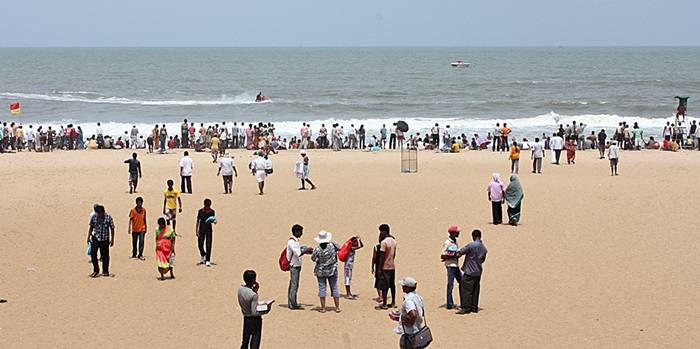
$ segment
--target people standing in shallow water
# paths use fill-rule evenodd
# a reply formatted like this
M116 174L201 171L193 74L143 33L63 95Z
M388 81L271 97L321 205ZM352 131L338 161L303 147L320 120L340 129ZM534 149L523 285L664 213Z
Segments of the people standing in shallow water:
M156 246L156 255L158 270L160 274L159 280L165 280L165 274L170 273L170 278L175 279L174 273L173 271L175 255L175 242L176 236L175 232L166 222L165 218L161 217L157 220L158 226L155 232Z
M502 183L500 178L500 174L494 173L492 176L492 180L489 184L487 188L488 197L492 207L492 216L494 225L502 224L502 209L504 189L503 183Z
M507 205L508 220L509 224L516 227L519 223L521 215L521 206L524 195L519 179L518 175L512 175L510 178L510 182L505 191L505 198Z

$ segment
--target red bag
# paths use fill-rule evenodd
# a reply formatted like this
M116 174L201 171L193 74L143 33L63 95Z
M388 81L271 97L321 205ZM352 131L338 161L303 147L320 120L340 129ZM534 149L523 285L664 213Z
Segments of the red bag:
M290 262L287 258L287 251L286 246L282 251L279 258L279 265L280 269L284 272L286 272L290 270Z
M338 253L338 259L342 262L346 262L348 254L352 249L353 243L353 239L351 238L351 239L347 240L341 247Z
M282 251L279 258L279 266L281 270L281 271L286 272L290 270L290 261L287 257L287 247L285 247Z

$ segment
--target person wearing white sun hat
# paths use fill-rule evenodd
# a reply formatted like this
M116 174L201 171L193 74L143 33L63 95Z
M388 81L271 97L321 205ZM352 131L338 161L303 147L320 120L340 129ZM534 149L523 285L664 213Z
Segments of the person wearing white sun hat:
M338 268L338 260L337 253L340 249L338 245L332 242L332 233L323 230L318 233L314 240L319 244L313 251L311 258L316 264L314 269L314 273L317 277L319 288L320 307L319 311L324 314L325 310L326 301L326 283L330 287L335 306L335 312L340 312L339 301L340 294L337 283L338 275L337 266Z

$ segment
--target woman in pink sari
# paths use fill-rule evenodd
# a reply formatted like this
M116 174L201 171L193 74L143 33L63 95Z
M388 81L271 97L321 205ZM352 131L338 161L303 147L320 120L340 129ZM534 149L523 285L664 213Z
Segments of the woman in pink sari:
M165 280L165 274L170 271L170 278L174 279L175 277L173 273L173 265L175 257L175 239L176 235L174 230L168 225L166 225L166 220L162 217L158 219L158 227L155 232L156 240L156 256L158 268L160 275L159 281Z

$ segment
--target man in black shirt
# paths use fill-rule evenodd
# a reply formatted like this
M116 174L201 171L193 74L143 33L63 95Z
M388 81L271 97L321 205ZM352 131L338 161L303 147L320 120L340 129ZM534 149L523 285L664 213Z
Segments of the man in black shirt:
M607 136L604 129L602 129L598 134L597 139L598 137L598 148L600 155L600 159L604 159L605 157L604 155L606 147L606 140Z
M137 191L138 179L142 176L140 162L137 158L137 153L132 153L132 159L126 160L123 162L129 165L129 178L130 194L131 194Z
M211 267L210 259L211 261L212 237L212 224L216 224L215 211L211 207L211 199L204 199L204 207L199 210L198 212L196 224L196 234L198 238L198 245L201 258L199 264L204 264L208 267Z

